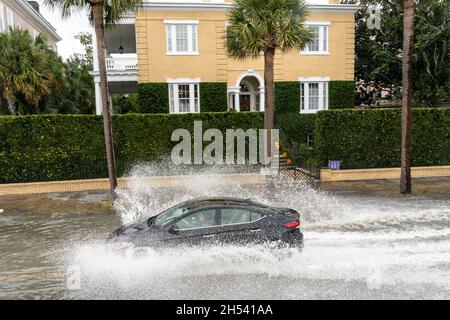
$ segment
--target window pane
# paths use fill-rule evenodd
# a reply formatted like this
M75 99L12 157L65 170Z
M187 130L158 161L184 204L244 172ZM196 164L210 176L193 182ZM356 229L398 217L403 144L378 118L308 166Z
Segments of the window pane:
M309 83L309 95L308 106L309 110L318 110L319 108L319 83Z
M305 88L304 83L301 83L301 110L304 110L305 108Z
M197 27L196 25L192 25L191 27L192 37L192 51L195 52L197 51Z
M172 84L170 85L169 86L169 90L170 106L170 113L174 113L175 111L175 104L174 89L174 85Z
M226 225L243 223L247 223L251 221L251 211L245 209L235 208L225 208L221 209L221 225Z
M3 26L3 6L4 5L0 4L0 32L3 32L4 31Z
M188 26L186 25L176 25L176 51L179 52L187 52L188 50L188 32L187 30Z
M309 51L314 52L315 52L319 51L320 37L320 27L318 26L312 26L311 29L313 37L313 41L312 42L309 46Z
M210 227L215 225L215 219L216 209L207 209L209 210L204 210L190 215L182 219L176 223L175 227L178 229L190 229L195 228Z
M322 104L323 102L322 106L322 109L327 109L327 87L328 83L324 83L326 82L322 83L322 91L323 99Z
M167 40L168 48L168 52L173 52L173 48L172 43L173 40L172 35L173 26L169 25L167 27Z
M189 85L178 85L178 94L179 112L190 112L190 98Z
M328 28L327 26L323 26L322 28L323 34L323 51L328 51Z
M199 88L198 84L194 84L193 87L194 85L194 112L199 112L199 103L198 90L198 86Z
M7 26L9 27L13 27L13 15L11 11L7 11Z

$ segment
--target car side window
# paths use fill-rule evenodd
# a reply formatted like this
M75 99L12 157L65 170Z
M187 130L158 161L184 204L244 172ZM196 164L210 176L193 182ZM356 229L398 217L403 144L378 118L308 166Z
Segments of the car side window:
M186 229L201 228L214 226L216 225L215 220L216 213L216 209L209 209L205 210L199 211L185 217L179 221L175 225L175 229L181 230Z
M221 225L225 225L245 223L249 223L257 220L263 217L263 214L248 209L242 208L221 208Z

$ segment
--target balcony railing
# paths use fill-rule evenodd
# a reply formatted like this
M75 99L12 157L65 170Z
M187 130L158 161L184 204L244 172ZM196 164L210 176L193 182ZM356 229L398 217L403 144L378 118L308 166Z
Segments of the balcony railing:
M137 68L137 56L133 56L135 57L110 57L106 58L106 69L109 70L136 70Z

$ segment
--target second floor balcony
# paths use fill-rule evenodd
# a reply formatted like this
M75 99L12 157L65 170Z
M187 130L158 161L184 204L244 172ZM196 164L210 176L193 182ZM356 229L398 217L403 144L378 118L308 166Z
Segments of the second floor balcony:
M137 70L138 63L137 62L137 54L115 54L111 56L106 58L106 67L107 71L132 71Z
M133 21L127 21L125 23L114 25L108 25L105 27L106 67L108 82L120 82L124 83L129 82L137 82L138 78L138 64L135 31L135 26ZM94 76L95 83L99 81L97 53L94 45L94 69L91 74Z

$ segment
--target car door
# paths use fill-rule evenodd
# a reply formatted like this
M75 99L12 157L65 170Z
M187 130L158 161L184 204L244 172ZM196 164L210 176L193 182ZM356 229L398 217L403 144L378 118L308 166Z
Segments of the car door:
M217 208L206 208L193 211L189 213L171 225L168 230L169 235L166 241L174 245L180 245L184 244L195 245L201 244L209 240L212 240L217 232L219 209Z
M224 243L237 244L247 244L259 242L262 234L262 222L265 218L265 214L264 212L252 207L234 206L229 206L220 208L220 217L219 222L221 231L216 238Z

